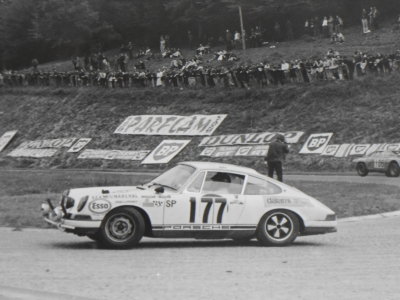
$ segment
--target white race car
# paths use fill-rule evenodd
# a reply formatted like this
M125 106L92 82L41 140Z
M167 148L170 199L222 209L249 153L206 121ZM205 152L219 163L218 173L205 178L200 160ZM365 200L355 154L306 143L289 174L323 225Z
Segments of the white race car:
M41 206L46 221L64 231L91 238L103 246L114 248L128 248L137 245L143 236L152 237L220 239L229 238L239 241L245 241L256 237L263 245L282 246L290 244L300 235L322 234L336 231L337 222L335 213L317 200L294 188L263 175L252 169L228 164L204 162L183 162L165 172L150 182L139 186L81 188L68 190L63 193L59 207L54 208L49 200Z

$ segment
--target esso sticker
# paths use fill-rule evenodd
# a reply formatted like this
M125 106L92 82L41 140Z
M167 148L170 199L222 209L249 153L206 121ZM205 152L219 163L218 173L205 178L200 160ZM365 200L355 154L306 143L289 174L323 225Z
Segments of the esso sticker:
M89 210L95 213L102 213L106 212L111 209L111 204L109 201L105 200L95 200L89 204Z

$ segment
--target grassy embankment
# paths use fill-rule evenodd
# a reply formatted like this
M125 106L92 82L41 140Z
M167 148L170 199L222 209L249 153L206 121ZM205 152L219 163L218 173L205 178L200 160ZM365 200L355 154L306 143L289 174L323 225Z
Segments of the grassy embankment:
M0 171L0 189L3 193L0 197L0 226L6 226L18 228L25 227L31 227L48 228L47 224L41 219L40 204L47 198L51 199L54 204L58 203L61 191L74 187L125 185L133 185L149 181L154 175L139 176L127 173L101 173L81 171L69 171L55 170L39 171L27 170L26 172L16 171ZM345 217L378 213L396 210L400 209L398 198L399 188L392 186L383 186L375 184L370 185L362 184L325 182L308 182L300 181L288 183L315 197L333 209L339 217Z
M114 130L128 115L155 114L178 114L182 115L223 113L229 115L214 134L219 134L301 130L307 132L301 143L308 134L320 132L334 132L334 137L331 143L365 143L400 142L400 132L398 128L398 112L400 108L400 90L398 86L400 74L375 77L367 77L353 81L321 82L308 85L302 84L271 88L248 90L235 89L231 90L214 89L194 90L106 90L90 88L74 89L75 88L54 89L46 88L0 89L0 127L2 131L18 129L19 133L7 149L0 154L0 166L4 168L14 167L23 168L72 168L129 169L141 166L137 162L88 160L77 160L77 154L60 151L54 158L38 159L19 158L15 159L6 156L10 150L26 140L67 137L90 137L94 140L86 147L97 149L117 149L136 150L153 149L165 138L160 136L137 136L113 134ZM301 145L294 146L286 164L288 171L314 171L351 170L350 159L325 158L318 156L306 156L296 154ZM193 137L191 142L170 164L185 160L205 159L199 156L201 149L197 146L202 137ZM234 158L214 159L214 160L245 165L265 171L260 158Z

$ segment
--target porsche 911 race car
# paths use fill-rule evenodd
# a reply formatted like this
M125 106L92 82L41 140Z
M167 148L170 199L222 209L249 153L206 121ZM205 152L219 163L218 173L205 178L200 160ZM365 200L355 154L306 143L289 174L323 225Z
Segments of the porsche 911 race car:
M398 177L400 174L400 156L399 152L393 151L376 151L366 156L352 160L355 165L358 175L363 176L367 176L369 172L378 172L385 173L386 176L391 177Z
M183 162L165 172L147 184L137 186L80 188L68 190L63 193L58 207L54 207L49 200L41 206L46 221L64 231L91 238L103 246L114 248L128 248L137 245L143 236L153 237L221 239L230 238L239 241L246 241L256 237L263 245L283 246L292 243L298 236L336 232L337 221L335 213L317 200L294 188L263 175L252 169L228 164L201 162Z

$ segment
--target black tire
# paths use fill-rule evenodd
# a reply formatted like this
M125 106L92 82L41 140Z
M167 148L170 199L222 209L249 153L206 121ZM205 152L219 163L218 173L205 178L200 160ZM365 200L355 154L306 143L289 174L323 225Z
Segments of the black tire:
M367 168L365 163L358 163L356 167L357 172L359 176L364 177L368 175L369 171Z
M399 177L400 173L400 168L398 164L398 163L393 161L389 164L388 168L385 173L387 177Z
M286 246L292 243L296 238L299 234L299 230L300 226L298 217L290 211L282 210L276 210L270 212L263 216L263 217L259 223L257 230L257 238L262 245L273 246Z
M100 246L108 248L117 248L122 249L131 248L137 245L141 239L145 231L145 223L143 217L136 209L128 207L123 208L118 208L110 212L103 220L99 233L100 238L98 241Z

